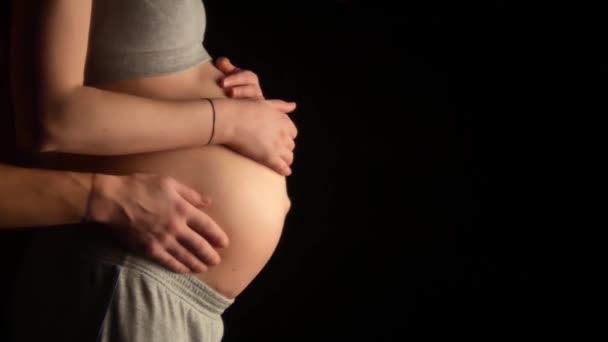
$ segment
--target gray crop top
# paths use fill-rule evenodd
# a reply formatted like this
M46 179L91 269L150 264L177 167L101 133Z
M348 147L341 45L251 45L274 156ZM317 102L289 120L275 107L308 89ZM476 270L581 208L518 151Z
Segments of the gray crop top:
M91 84L172 73L194 66L211 58L203 46L203 42L206 26L206 13L202 0L93 0L93 5L85 74L85 83Z

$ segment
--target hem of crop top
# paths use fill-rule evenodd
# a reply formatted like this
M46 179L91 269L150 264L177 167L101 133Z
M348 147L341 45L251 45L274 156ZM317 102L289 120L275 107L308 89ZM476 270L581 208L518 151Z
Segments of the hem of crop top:
M203 63L209 61L211 57L202 44L197 44L178 49L120 54L114 53L107 53L107 54L96 52L93 54L97 58L87 60L87 64L85 70L85 84L96 84L144 77L159 76L182 71Z

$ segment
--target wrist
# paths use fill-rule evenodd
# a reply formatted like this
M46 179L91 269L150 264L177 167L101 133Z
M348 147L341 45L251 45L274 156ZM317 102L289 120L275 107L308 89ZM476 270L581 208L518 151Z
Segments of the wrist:
M120 211L120 207L117 200L122 181L121 177L112 175L98 174L93 179L91 191L89 207L89 213L88 217L91 221L106 224L114 224L118 222L118 218Z
M212 144L227 144L233 139L234 133L234 129L236 121L234 113L238 110L238 104L236 101L229 99L218 98L212 99L215 109L215 122L214 135Z

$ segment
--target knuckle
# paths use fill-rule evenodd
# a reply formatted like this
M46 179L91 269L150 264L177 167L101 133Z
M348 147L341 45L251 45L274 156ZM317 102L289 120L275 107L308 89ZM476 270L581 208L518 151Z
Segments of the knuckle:
M152 241L148 241L142 245L142 248L144 253L153 257L158 258L161 256L161 247L156 243Z
M284 145L284 140L282 139L278 139L274 141L273 147L276 149L281 149Z
M282 139L286 139L290 137L289 129L285 128L280 131L280 136Z
M166 246L169 244L172 239L172 235L168 233L162 233L158 235L157 238L158 241L161 245Z
M270 153L271 152L266 152L263 157L263 160L266 162L272 164L270 165L274 165L275 159L274 154Z
M176 220L172 220L167 224L165 234L160 234L163 235L174 235L178 234L181 230L181 224L180 222Z
M186 216L189 210L189 206L187 202L183 201L177 201L174 205L174 209L176 214L181 217Z
M171 177L163 176L161 177L160 177L159 181L161 188L166 189L164 190L172 189L175 183L175 182Z
M280 170L283 168L282 163L283 165L282 160L279 159L281 158L274 158L270 160L269 163L273 168Z

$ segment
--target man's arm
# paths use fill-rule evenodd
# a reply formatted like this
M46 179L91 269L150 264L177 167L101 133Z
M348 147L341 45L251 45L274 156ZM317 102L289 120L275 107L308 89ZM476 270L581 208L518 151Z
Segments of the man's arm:
M228 246L228 238L218 225L200 209L210 203L209 199L171 178L140 174L128 176L119 176L84 173L22 168L0 164L0 229L49 226L81 222L90 207L89 216L91 220L109 225L119 238L133 249L141 251L168 268L180 272L205 272L209 266L219 263L220 257L215 248ZM183 245L176 241L184 241Z
M77 223L83 219L88 196L91 189L91 174L69 172L51 171L21 168L0 164L0 228L41 226Z

